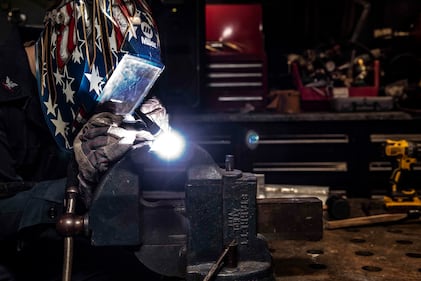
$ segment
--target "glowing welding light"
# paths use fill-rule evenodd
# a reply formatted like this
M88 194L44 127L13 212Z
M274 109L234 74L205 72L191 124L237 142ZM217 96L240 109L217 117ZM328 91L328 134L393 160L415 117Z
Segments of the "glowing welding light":
M174 160L178 158L183 154L185 147L185 140L180 134L175 131L168 131L166 132L162 132L153 142L151 146L151 151L154 151L161 159L168 160Z

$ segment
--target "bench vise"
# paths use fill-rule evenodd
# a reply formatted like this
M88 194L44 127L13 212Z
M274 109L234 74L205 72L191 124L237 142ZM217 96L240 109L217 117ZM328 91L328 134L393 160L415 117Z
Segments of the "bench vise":
M162 275L182 278L188 281L208 280L233 281L267 281L274 280L272 269L272 260L264 237L257 232L256 192L257 184L255 175L234 169L232 157L227 157L225 170L217 166L207 152L195 145L191 145L189 150L183 158L175 162L165 163L142 149L132 151L112 168L104 177L96 190L92 206L84 218L85 232L89 233L91 244L97 246L132 246L137 259L150 269Z

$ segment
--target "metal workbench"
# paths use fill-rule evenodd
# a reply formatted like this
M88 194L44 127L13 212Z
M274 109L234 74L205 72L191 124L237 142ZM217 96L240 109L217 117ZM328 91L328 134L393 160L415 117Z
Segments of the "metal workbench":
M276 281L381 281L412 281L421 280L421 221L417 220L410 221L328 230L323 230L323 238L319 241L297 241L274 239L269 240L270 249L273 257ZM367 199L350 199L352 212L352 216L364 216L360 207Z

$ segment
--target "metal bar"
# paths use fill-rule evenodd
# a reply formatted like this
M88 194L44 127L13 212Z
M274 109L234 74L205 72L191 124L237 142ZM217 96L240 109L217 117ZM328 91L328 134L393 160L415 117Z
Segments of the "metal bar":
M212 63L207 65L207 67L211 69L222 68L256 68L261 67L264 65L261 63Z
M289 135L281 136L278 138L265 139L262 135L259 140L259 144L306 144L311 143L309 144L318 143L349 143L349 139L347 135L343 134L328 134L306 135L302 135L296 134L298 135Z
M218 97L218 100L221 101L258 101L263 100L263 98L259 96L228 96L224 97Z
M207 75L207 77L212 78L227 78L240 77L242 78L247 77L262 77L262 73L227 73L223 72L225 73L211 73Z
M62 278L62 281L71 281L72 274L73 256L73 248L74 240L73 236L65 236L64 239L64 254ZM65 214L74 214L76 207L76 196L78 189L74 186L66 188Z
M73 246L74 240L73 242L73 237L65 237L64 240L64 253L63 272L62 281L71 281L73 258Z
M207 84L208 87L212 87L216 88L223 87L259 87L263 85L263 83L261 82L212 82Z
M253 168L253 172L281 172L283 171L288 172L347 172L347 162L268 162L266 163L255 163L255 166Z

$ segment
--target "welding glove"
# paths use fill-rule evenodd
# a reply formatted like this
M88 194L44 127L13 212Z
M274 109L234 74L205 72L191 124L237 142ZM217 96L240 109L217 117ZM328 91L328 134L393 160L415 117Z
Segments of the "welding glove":
M157 98L154 97L147 100L137 109L138 113L143 114L158 126L159 130L151 132L151 128L141 119L128 120L119 115L108 112L103 112L93 115L80 131L76 137L74 143L74 147L75 159L78 165L78 177L81 196L85 203L86 207L90 206L93 192L101 177L112 165L124 156L133 146L140 147L151 143L159 132L169 130L169 119L165 108Z
M155 135L159 134L159 133L165 131L163 132L169 131L170 126L169 123L169 118L167 112L165 108L160 101L155 97L153 97L143 102L143 104L137 110L138 113L139 111L145 115L155 123L161 129L157 131L158 132L153 131L151 132Z
M138 146L141 144L146 144L154 139L153 135L146 130L128 130L123 127L123 117L109 112L102 112L92 116L79 132L74 141L74 152L79 171L78 175L79 185L81 196L86 206L89 207L92 199L93 192L101 177L112 165L120 159L132 148L135 142Z

